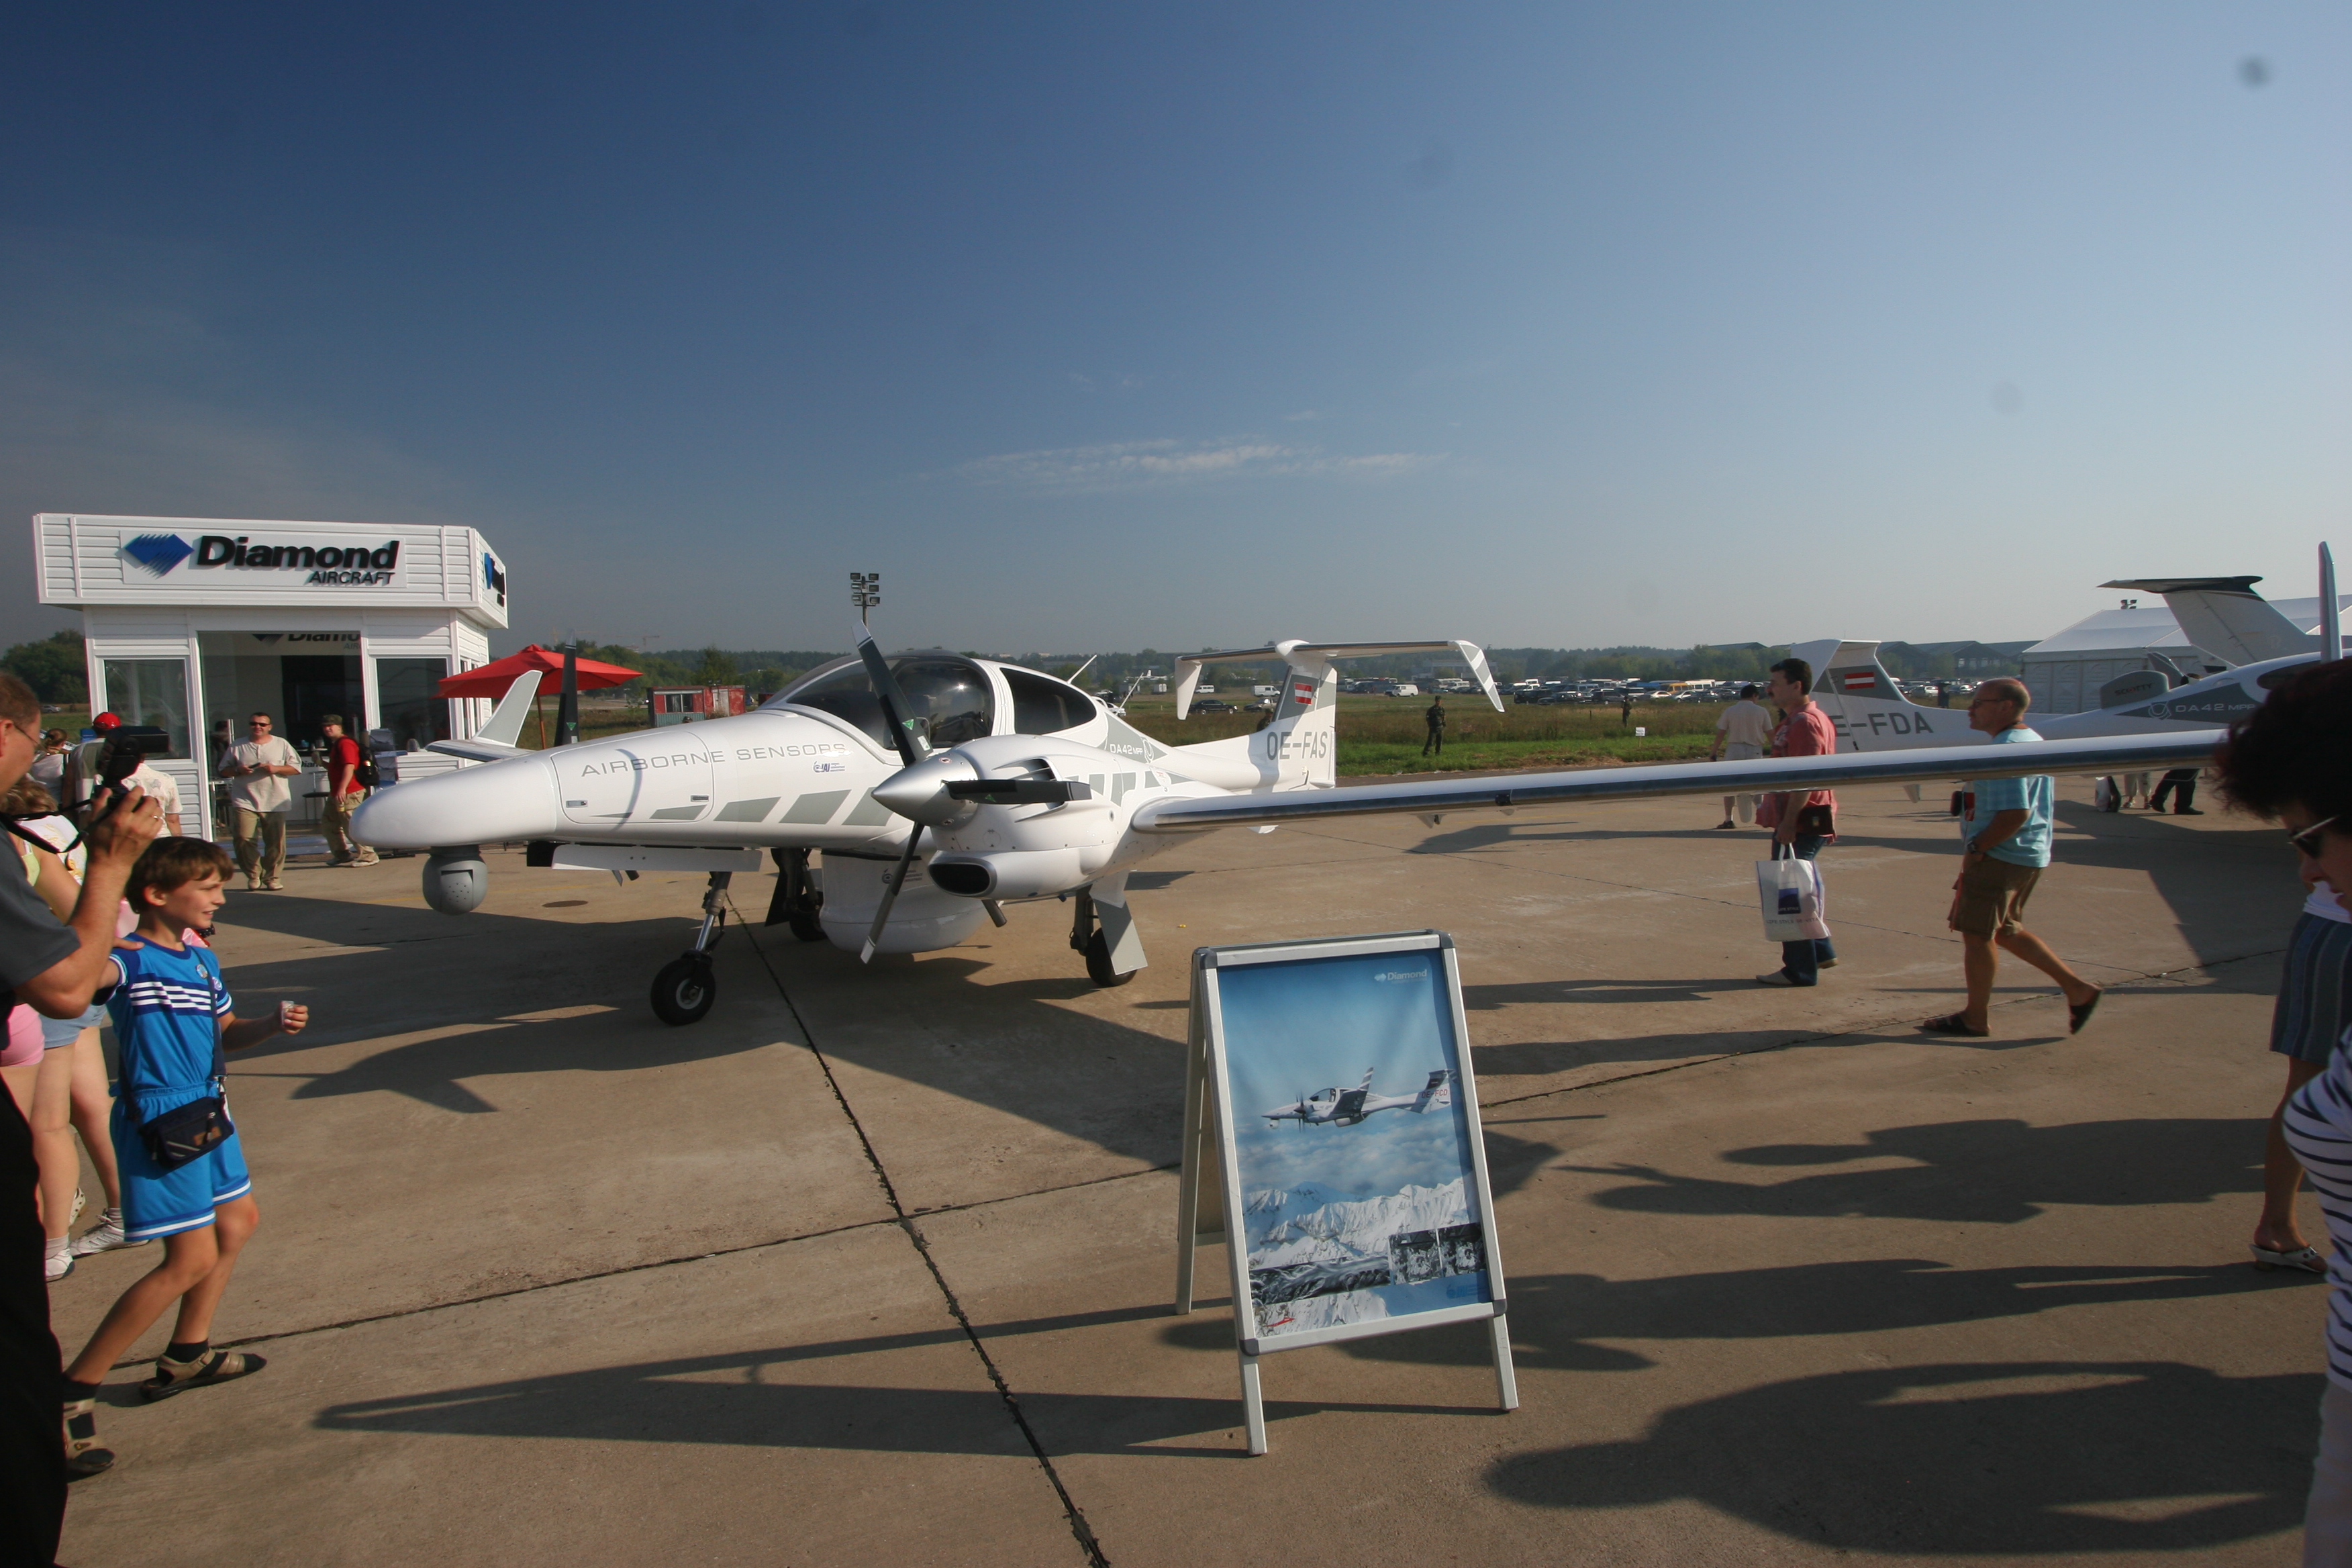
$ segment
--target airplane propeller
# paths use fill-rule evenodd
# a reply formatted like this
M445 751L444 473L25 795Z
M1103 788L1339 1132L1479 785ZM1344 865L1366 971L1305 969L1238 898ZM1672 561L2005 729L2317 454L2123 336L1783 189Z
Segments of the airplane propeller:
M878 647L862 624L857 634L857 650L878 698L893 741L907 768L914 767L932 754L919 728L919 719ZM869 963L884 933L893 903L916 858L924 828L920 822L910 822L909 834L896 870L886 881L868 935L861 950L861 963Z

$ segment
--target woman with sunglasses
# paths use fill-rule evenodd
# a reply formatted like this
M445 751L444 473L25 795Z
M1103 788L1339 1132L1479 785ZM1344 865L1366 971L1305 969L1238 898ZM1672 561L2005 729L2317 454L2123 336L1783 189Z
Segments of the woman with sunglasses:
M2314 1032L2346 1028L2344 931L2334 918L2307 912L2296 929L2273 1030L2273 1047L2288 1053L2290 1091L2274 1123L2273 1142L2311 1174L2331 1237L2327 1367L2320 1447L2306 1519L2305 1564L2352 1567L2352 1065L2340 1044L2315 1064L2301 1055ZM2234 728L2217 758L2222 791L2234 804L2284 825L2315 908L2324 896L2342 913L2352 892L2352 660L2340 660L2305 669ZM2293 1221L2293 1196L2300 1179L2290 1163L2285 1179L2273 1179L2255 1252L2288 1268L2314 1265L2284 1249L2301 1241Z

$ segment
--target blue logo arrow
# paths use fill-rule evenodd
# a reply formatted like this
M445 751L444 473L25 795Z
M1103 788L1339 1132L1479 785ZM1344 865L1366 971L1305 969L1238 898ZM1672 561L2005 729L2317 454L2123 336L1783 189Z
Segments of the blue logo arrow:
M194 553L194 548L174 533L150 533L134 537L122 545L121 551L159 577L167 574Z

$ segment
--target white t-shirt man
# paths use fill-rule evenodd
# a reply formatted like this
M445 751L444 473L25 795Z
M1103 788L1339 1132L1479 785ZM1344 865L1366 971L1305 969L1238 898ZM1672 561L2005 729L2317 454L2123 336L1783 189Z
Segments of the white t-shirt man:
M1770 714L1754 700L1742 700L1727 708L1719 718L1717 728L1726 744L1726 754L1734 759L1748 759L1761 756L1769 744L1775 725Z
M226 782L226 793L233 806L256 813L279 813L288 810L292 795L287 776L257 772L265 766L299 767L299 757L291 745L281 737L272 735L260 741L248 739L229 748L226 755L231 772Z

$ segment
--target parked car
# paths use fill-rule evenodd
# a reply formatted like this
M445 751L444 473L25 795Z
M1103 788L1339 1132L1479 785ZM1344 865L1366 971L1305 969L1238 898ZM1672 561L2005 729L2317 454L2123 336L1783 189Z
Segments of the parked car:
M1237 711L1235 705L1221 699L1212 698L1192 703L1192 711L1197 713L1229 713Z

